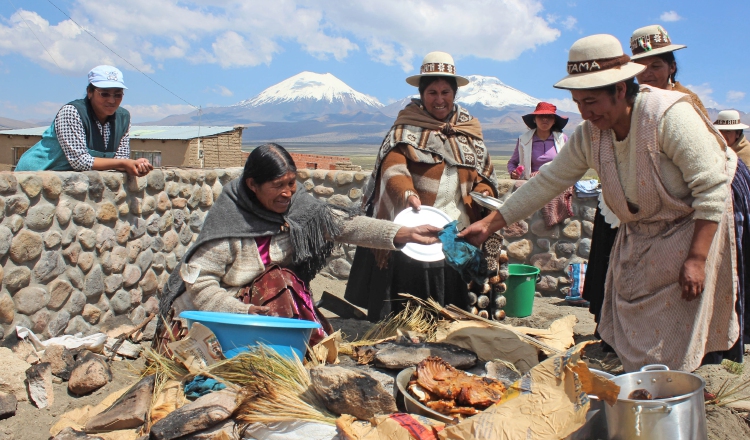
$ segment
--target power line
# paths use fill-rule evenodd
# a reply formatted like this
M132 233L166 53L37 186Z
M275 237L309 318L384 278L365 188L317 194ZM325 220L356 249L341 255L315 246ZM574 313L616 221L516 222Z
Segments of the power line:
M13 7L15 9L19 10L19 15L26 25L27 27L35 37L39 43L52 60L54 64L58 67L58 69L62 70L59 65L43 43L33 30L33 29L26 20L20 12L20 8L16 7L12 0L8 0Z
M57 9L64 15L92 38L106 48L115 55L154 83L190 106L200 111L201 109L192 104L161 84L120 55L96 37L84 27L79 24L63 10L50 0L47 0L51 5Z

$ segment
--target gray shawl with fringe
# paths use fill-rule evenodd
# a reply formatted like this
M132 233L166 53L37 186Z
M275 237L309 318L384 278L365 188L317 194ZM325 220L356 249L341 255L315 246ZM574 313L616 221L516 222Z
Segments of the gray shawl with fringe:
M304 190L298 190L293 197L288 210L285 214L278 214L267 210L251 198L244 182L241 177L228 183L223 189L222 193L208 213L201 231L193 245L187 250L180 263L173 270L164 287L160 302L159 311L162 317L166 318L175 299L186 291L180 272L182 263L188 261L198 248L209 241L228 238L252 238L281 234L285 229L289 230L294 251L292 270L307 284L323 267L335 244L325 238L338 236L340 228L329 205L316 199ZM158 329L164 325L163 319L159 319ZM348 211L337 206L337 210Z

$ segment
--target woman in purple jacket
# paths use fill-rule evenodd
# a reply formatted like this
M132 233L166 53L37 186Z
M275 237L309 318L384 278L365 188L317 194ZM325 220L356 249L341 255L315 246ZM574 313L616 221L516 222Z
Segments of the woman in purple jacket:
M507 165L511 179L521 179L528 180L542 165L551 161L567 141L567 136L561 131L568 122L568 118L556 114L556 106L546 102L539 102L534 112L523 116L523 120L530 130L518 138L516 148Z

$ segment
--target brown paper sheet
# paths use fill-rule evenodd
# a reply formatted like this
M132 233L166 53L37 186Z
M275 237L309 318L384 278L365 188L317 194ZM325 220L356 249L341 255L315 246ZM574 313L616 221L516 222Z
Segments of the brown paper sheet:
M180 361L191 373L195 374L199 373L223 358L222 349L215 335L208 327L196 322L197 323L193 323L186 337L179 341L172 342L167 344L174 354L176 359Z
M554 321L548 329L539 329L524 327L515 327L515 330L534 337L540 341L554 348L564 351L571 347L575 344L573 329L578 320L574 315L568 315Z
M394 440L438 440L437 433L446 427L443 423L418 415L401 413L378 416L368 422L358 421L353 416L343 415L337 419L336 425L342 440L379 440L383 439Z
M325 338L311 348L312 353L321 365L331 364L333 365L339 363L338 355L339 353L339 349L342 339L340 329Z
M456 425L447 427L438 434L440 440L458 440L481 439L510 440L521 438L539 440L557 440L566 437L583 426L590 403L587 392L597 395L605 401L615 399L620 388L605 379L601 380L594 378L584 362L580 359L583 348L592 342L584 342L559 355L551 357L535 367L525 376L509 388L501 401L483 412Z
M521 339L511 331L489 326L477 321L455 321L451 322L441 321L436 336L438 342L450 343L475 352L480 360L487 361L498 359L513 363L522 374L527 372L533 367L539 363L537 349Z

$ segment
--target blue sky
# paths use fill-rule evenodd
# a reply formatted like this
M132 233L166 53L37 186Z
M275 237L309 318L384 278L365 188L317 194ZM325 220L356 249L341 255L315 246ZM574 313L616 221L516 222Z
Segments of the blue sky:
M159 119L170 114L189 112L192 106L226 106L254 96L267 87L301 71L330 72L360 92L372 95L385 104L416 92L403 79L417 71L425 53L436 49L451 52L456 59L458 73L496 76L509 85L541 99L550 100L567 109L573 109L568 92L551 88L564 75L568 48L577 38L601 32L618 36L628 54L628 39L635 28L651 24L663 24L675 42L689 47L676 53L679 69L678 80L700 95L707 107L734 108L750 113L750 62L745 52L748 46L746 25L750 4L747 0L700 1L606 0L474 0L467 2L436 0L381 0L377 1L303 0L256 1L252 0L130 0L110 3L99 0L0 1L0 116L24 120L50 120L62 104L83 95L88 70L96 64L112 64L122 69L129 89L122 104L131 110L135 122ZM56 6L133 65L169 90L162 88L85 33Z

